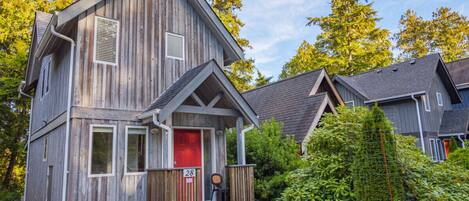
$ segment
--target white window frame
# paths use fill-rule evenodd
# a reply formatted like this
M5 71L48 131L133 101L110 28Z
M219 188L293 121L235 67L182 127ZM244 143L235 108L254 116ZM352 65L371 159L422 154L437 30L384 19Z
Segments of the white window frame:
M444 106L444 104L443 100L442 95L440 92L436 92L436 96L438 105L440 106Z
M430 102L429 100L429 96L427 95L422 95L422 100L424 108L425 111L430 112L431 110Z
M116 167L116 162L115 160L116 156L116 152L117 146L116 148L117 142L116 144L117 136L116 129L116 125L102 124L91 124L90 127L89 143L88 152L88 177L109 177L114 176ZM91 173L92 161L92 156L93 132L93 128L97 128L95 127L104 128L112 128L113 132L112 133L113 137L112 148L112 168L111 173L105 174L93 174Z
M100 16L95 16L94 24L94 28L93 55L93 63L109 65L113 66L117 66L118 64L119 55L120 29L120 21L115 19L108 18ZM97 45L97 23L98 19L101 19L115 22L117 23L116 46L116 58L114 63L105 61L101 61L96 59Z
M41 71L42 71L41 76L42 76L41 91L41 100L49 93L50 89L50 70L52 57L50 54L49 56L43 57L43 61L44 61L45 58L47 63L43 63ZM46 84L47 86L47 91L45 91L46 89Z
M177 34L169 32L166 32L165 41L165 56L168 58L183 61L185 60L185 37L182 35ZM170 35L176 37L182 38L182 58L171 56L168 55L168 35Z
M48 139L47 135L44 139L43 155L42 160L44 162L46 162L48 157Z
M431 138L429 139L430 147L430 156L432 161L437 162L438 162L438 153L434 153L437 152L436 143L435 139Z
M128 133L128 130L132 128L141 129L145 129L145 169L148 169L148 157L149 151L148 146L149 134L149 130L148 126L126 126L125 131L125 152L124 171L124 175L141 175L146 174L146 171L140 172L127 172L127 168L128 152L128 135L132 135Z
M441 140L442 139L436 138L436 144L438 151L438 155L439 161L444 161L446 157L444 151L444 147Z

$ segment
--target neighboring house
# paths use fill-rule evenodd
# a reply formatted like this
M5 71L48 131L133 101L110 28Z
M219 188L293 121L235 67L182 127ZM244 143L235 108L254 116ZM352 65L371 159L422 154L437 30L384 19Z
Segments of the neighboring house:
M453 105L453 108L469 108L469 57L467 58L466 58L451 62L446 64L447 68L450 73L462 99L462 103L457 104Z
M336 112L335 108L339 105L343 105L342 99L333 84L325 69L321 69L302 74L260 87L243 93L243 95L259 116L260 121L275 119L283 124L283 133L286 135L292 135L301 146L303 153L306 149L307 143L313 134L313 130L317 127L323 114L327 112Z
M216 16L205 0L152 0L146 1L102 0L80 0L54 15L38 12L35 19L29 60L25 81L21 87L22 93L33 93L28 149L25 200L32 201L87 200L91 201L118 200L140 201L153 200L175 200L174 196L191 196L197 200L209 199L212 188L210 177L212 173L218 173L226 177L230 176L223 185L238 196L253 196L252 166L245 166L243 132L258 125L257 115L224 74L221 68L243 58L243 51ZM237 126L238 142L238 167L227 166L225 129ZM251 126L243 130L243 124Z
M353 76L338 76L334 77L334 81L339 92L343 98L345 103L350 106L368 106L377 103L384 111L386 115L393 123L396 133L415 136L418 140L417 145L421 147L422 151L428 154L436 161L444 160L447 154L444 149L448 149L448 142L442 142L447 136L463 137L458 133L453 133L454 129L460 129L464 127L467 131L468 120L461 118L453 119L455 114L464 116L464 112L458 111L453 111L453 104L457 104L461 103L461 98L451 77L446 67L439 54L434 54L420 58L396 64L383 68L374 70Z

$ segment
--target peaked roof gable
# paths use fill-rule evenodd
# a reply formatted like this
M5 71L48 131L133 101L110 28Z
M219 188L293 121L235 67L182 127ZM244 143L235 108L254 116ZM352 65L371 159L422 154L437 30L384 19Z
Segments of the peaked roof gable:
M454 82L459 89L465 88L469 88L469 57L447 63L446 64L448 70L451 75Z
M148 107L139 117L141 119L147 118L156 113L159 113L159 120L163 121L167 119L171 113L175 112L192 93L206 80L212 75L216 77L222 87L227 93L227 95L242 115L252 123L259 127L259 122L256 114L247 102L235 88L215 61L213 60L205 63L186 72Z
M433 54L410 61L403 62L391 65L385 68L377 69L354 76L336 76L336 81L349 88L352 88L354 92L358 95L366 98L367 102L373 102L405 97L410 96L410 94L423 94L429 90L434 76L439 75L443 82L451 97L452 102L459 102L460 98L449 74L439 54Z
M325 111L327 104L333 111L335 106L333 105L327 92L321 92L317 93L318 86L329 77L324 69L320 69L305 73L283 80L260 87L243 93L243 95L259 116L259 120L267 120L273 118L283 123L283 133L287 135L294 135L297 142L302 143L306 140L308 135L316 126L318 121ZM340 104L344 104L339 94L336 98ZM332 88L335 89L329 79ZM335 96L332 91L331 96Z

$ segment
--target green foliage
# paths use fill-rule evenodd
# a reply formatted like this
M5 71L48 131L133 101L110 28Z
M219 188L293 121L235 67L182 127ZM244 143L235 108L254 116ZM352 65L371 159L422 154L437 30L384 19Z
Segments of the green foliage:
M371 110L371 112L365 116L362 131L357 140L357 150L354 159L352 170L354 189L358 200L367 201L396 200L403 200L403 188L399 168L393 131L391 123L386 117L383 111L376 105Z
M240 31L244 24L241 20L237 15L237 12L240 11L243 5L241 0L209 0L211 6L217 15L239 45L244 48L250 48L249 42L246 38L241 38ZM234 85L238 90L243 91L248 90L252 88L251 83L253 79L254 68L254 59L246 59L235 62L226 68L225 72Z
M71 0L59 0L55 1L41 0L32 1L26 0L1 0L0 5L0 102L0 141L0 147L1 151L0 160L0 175L2 176L0 187L0 200L19 200L22 194L25 170L25 150L24 150L27 133L28 124L29 100L25 98L19 98L17 89L20 83L24 78L23 73L27 63L28 50L31 36L31 28L36 10L48 12L63 8L67 5L71 3Z
M352 161L356 147L355 142L362 129L362 119L367 113L367 108L357 107L353 110L343 107L338 107L338 115L326 114L322 119L320 125L314 132L314 137L311 138L307 151L306 160L308 164L306 167L293 171L288 178L288 188L283 192L281 200L315 201L330 200L356 200L353 190L351 171Z
M444 162L440 164L434 164L428 156L422 153L420 149L415 145L416 139L413 137L409 136L395 135L401 171L403 178L405 191L406 191L406 200L440 201L446 201L469 200L469 176L469 172L462 170L460 166L455 165L451 162Z
M446 162L451 164L459 166L465 169L465 171L469 171L469 148L465 148L463 149L459 149L449 154L448 158Z
M323 17L311 17L307 19L310 21L309 25L319 26L322 30L321 34L317 36L316 41L313 45L303 42L297 51L297 53L289 62L285 64L282 71L281 78L286 78L304 72L324 67L332 74L349 75L367 71L372 69L390 64L392 60L391 43L389 39L390 32L385 29L381 29L377 27L377 21L379 21L376 11L372 8L372 4L365 4L361 3L357 0L331 0L331 14Z
M270 120L262 123L261 127L259 129L255 129L245 134L246 158L247 163L256 164L255 171L255 195L257 200L272 200L279 197L281 193L286 186L286 180L287 173L303 165L299 155L300 148L292 138L283 136L282 131L282 127L280 123L274 120ZM227 151L229 164L235 163L236 159L236 133L234 132L227 135Z
M455 137L451 137L450 139L449 148L449 153L452 153L458 149L459 149L459 144L456 139Z
M442 7L433 12L431 20L425 20L421 17L417 16L416 12L408 9L402 16L400 20L400 31L393 36L397 41L397 47L401 52L400 59L405 59L421 57L433 52L437 52L441 53L444 60L448 62L469 56L469 20L463 15L451 10L450 8Z
M255 80L255 87L260 87L268 84L272 81L270 80L274 77L267 77L264 75L259 71L257 71L257 78Z

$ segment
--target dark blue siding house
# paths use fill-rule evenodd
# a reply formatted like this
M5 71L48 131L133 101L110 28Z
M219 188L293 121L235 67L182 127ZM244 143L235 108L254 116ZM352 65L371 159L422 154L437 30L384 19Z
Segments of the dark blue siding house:
M462 103L461 97L451 76L445 64L438 53L420 58L396 64L383 68L352 76L334 76L334 82L346 105L351 106L366 106L377 103L384 111L386 115L393 123L396 133L415 136L418 140L417 145L435 161L440 161L446 158L449 144L448 137L456 137L463 146L463 140L466 136L469 119L469 110L454 110L454 106Z
M457 88L462 99L462 103L457 104L453 105L453 108L469 108L469 57L463 59L451 62L446 64L447 67L450 73Z

